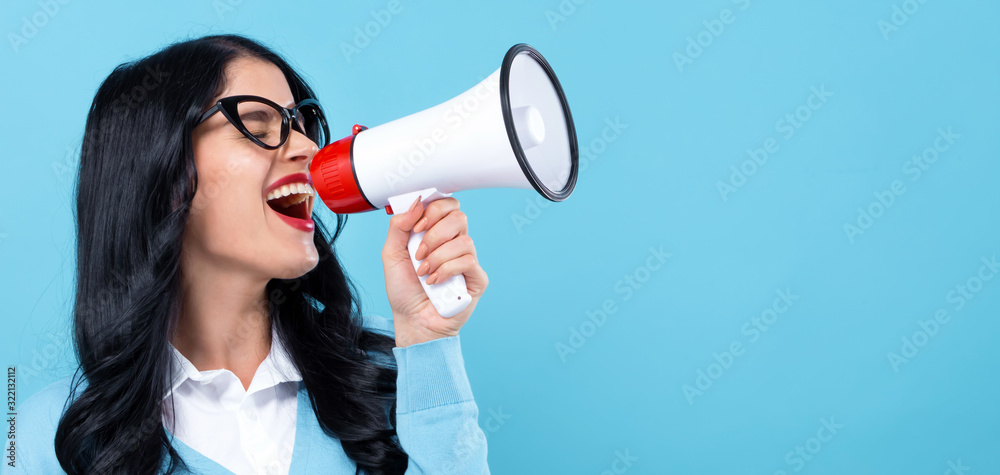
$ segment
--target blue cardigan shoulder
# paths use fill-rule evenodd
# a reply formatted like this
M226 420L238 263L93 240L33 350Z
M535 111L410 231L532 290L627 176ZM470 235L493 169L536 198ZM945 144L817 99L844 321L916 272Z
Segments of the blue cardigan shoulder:
M458 473L465 474L488 474L486 437L478 425L478 411L464 366L459 336L430 341L392 350L399 369L397 383L396 429L401 445L410 458L405 475ZM16 412L15 459L13 463L5 456L0 475L27 474L63 474L54 452L54 434L70 392L71 377L67 377L48 386L19 405ZM308 393L300 381L297 403L296 430L290 474L332 473L355 474L357 465L347 457L338 439L327 436L322 430L308 400ZM172 444L192 471L183 473L212 474L232 474L228 470L173 437ZM366 328L393 335L393 324L379 315L365 316ZM77 394L87 384L84 380ZM166 462L160 472L165 473Z

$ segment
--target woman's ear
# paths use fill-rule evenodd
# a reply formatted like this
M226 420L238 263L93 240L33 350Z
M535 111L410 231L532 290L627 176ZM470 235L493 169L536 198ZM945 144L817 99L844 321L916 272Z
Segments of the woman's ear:
M183 204L185 200L192 200L197 188L197 175L192 166L188 174L188 182L186 187L179 187L175 190L171 199L171 212L176 212Z

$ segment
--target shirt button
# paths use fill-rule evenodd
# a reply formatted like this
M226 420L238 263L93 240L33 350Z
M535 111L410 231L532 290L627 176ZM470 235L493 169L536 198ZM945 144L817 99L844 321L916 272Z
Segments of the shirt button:
M248 407L243 409L243 413L244 417L249 420L252 421L256 420L256 413L252 408Z
M280 468L278 462L271 462L268 466L267 468L268 474L278 474L280 470Z

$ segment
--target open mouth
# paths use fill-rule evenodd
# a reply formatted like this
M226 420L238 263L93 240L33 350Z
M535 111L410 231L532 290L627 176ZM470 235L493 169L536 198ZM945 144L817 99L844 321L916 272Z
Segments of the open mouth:
M314 197L314 191L310 184L306 183L289 183L276 188L267 194L266 201L269 206L276 212L287 217L304 220L311 220L311 214Z

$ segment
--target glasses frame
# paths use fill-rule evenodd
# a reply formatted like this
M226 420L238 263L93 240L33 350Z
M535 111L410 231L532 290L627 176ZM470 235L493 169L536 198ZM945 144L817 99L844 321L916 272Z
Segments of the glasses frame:
M329 142L330 136L329 129L323 112L319 102L313 99L304 99L292 108L285 108L267 98L251 95L237 95L219 99L216 103L201 116L196 125L200 125L217 112L221 112L227 120L245 136L257 145L267 150L275 150L284 145L290 134L290 127L294 128L311 140L306 131L299 127L299 108L309 105L315 106L326 142ZM237 107L239 103L248 100L262 103L271 107L278 111L282 119L279 143L275 146L268 145L253 135L240 120ZM329 144L325 143L316 146L323 147Z

